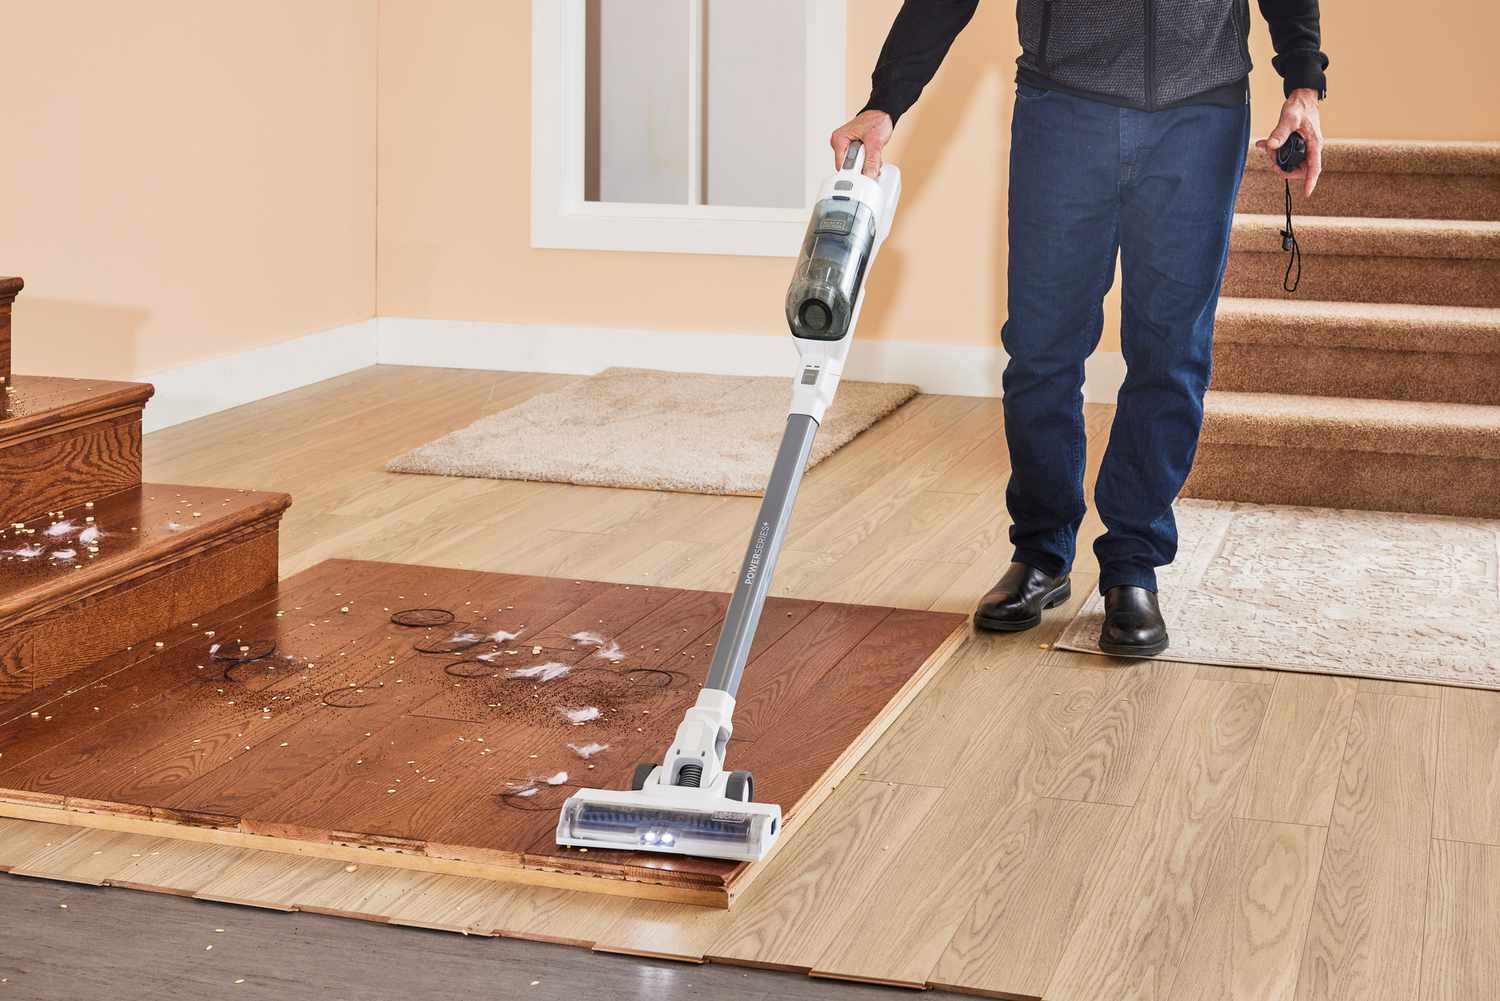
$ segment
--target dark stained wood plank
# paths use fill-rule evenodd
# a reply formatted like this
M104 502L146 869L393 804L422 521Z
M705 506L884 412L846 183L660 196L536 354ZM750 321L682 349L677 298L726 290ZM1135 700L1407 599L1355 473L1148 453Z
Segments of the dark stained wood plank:
M146 484L50 516L0 530L0 697L17 695L51 683L89 664L275 582L277 525L290 500L283 494Z
M787 818L794 816L802 797L816 786L817 777L829 769L921 664L965 621L965 616L896 609L842 659L822 672L804 699L769 726L732 761L735 768L749 770L756 775L757 797L780 803Z
M636 853L561 851L552 841L559 806L578 787L624 787L636 761L659 757L705 679L729 596L720 593L334 560L320 565L193 631L171 630L151 652L92 668L86 684L0 726L0 800L22 811L49 807L104 817L141 833L201 831L192 836L249 848L261 839L295 839L299 851L337 855L363 846L432 871L538 879L560 886L636 891L671 899L723 903L752 867L731 862ZM963 629L963 616L781 599L769 601L747 667L731 764L756 771L760 799L781 801L789 816L824 793L926 677ZM211 641L231 649L274 641L276 655L225 670L208 654ZM392 611L415 606L449 609L456 621L423 630L390 623ZM513 673L549 663L569 669L550 679ZM560 709L597 708L599 715L575 722Z
M162 808L193 814L222 815L243 819L256 814L257 804L269 802L361 740L387 726L450 680L441 667L457 658L413 653L414 633L385 622L351 643L338 669L348 674L342 681L323 673L316 684L301 689L312 697L280 727L236 754L233 762L217 762L161 801ZM557 581L532 583L523 578L471 575L452 591L432 584L426 598L440 608L470 600L483 609L512 602L516 609L499 614L549 621L585 600L596 586ZM356 700L334 699L352 709L326 706L323 696L335 688L348 688L353 683ZM492 632L501 627L492 620L478 619L466 626L465 631ZM433 638L453 635L452 626L432 631Z

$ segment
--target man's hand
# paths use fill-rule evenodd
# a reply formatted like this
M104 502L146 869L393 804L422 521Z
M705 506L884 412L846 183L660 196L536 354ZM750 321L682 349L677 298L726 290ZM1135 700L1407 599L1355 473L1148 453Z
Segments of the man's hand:
M883 161L883 150L892 135L894 126L890 115L883 111L873 109L862 112L832 133L830 143L835 154L835 167L841 167L845 153L851 142L858 140L863 143L865 156L862 173L872 178L878 177Z
M1316 90L1296 89L1284 102L1278 124L1268 137L1257 142L1255 146L1264 151L1273 169L1284 178L1303 178L1304 195L1312 196L1321 172L1321 150L1323 143ZM1307 144L1307 154L1303 163L1291 173L1281 171L1276 164L1276 150L1280 148L1294 131L1301 133Z

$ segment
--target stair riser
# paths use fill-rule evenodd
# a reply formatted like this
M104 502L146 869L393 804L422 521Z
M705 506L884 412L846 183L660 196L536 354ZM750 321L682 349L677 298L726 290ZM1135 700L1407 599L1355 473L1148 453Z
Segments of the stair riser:
M1500 517L1500 494L1492 486L1500 480L1500 461L1480 458L1332 451L1304 448L1265 447L1204 442L1199 448L1194 468L1183 491L1183 496L1203 499L1244 501L1254 503L1422 513L1489 518Z
M272 520L222 537L211 546L183 555L126 582L52 610L0 635L0 704L57 681L103 657L156 634L200 618L209 611L277 583L278 521Z
M1288 255L1280 251L1261 253L1236 249L1231 253L1222 289L1224 295L1256 298L1298 298L1311 300L1500 307L1500 260L1323 255L1304 243L1302 280L1297 293L1286 293L1282 286Z
M1419 353L1349 348L1328 348L1278 344L1230 344L1221 339L1214 344L1212 388L1219 390L1313 396L1500 405L1500 355Z
M139 406L120 412L99 415L71 426L0 445L0 482L8 486L5 495L0 498L0 525L26 520L50 510L72 507L138 485L141 481L142 430Z
M12 307L10 302L0 300L0 386L9 386L12 368L11 338L12 316Z
M1311 215L1462 220L1500 220L1500 175L1351 173L1324 172L1312 199L1306 198L1293 186L1294 213ZM1284 181L1266 170L1250 169L1244 175L1237 204L1238 212L1281 214L1284 210Z

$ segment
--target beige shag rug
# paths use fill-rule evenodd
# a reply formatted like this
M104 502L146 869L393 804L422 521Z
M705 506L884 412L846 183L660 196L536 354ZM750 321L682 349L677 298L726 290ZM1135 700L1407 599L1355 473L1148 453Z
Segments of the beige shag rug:
M1297 671L1500 690L1500 521L1423 515L1255 505L1229 502L1181 501L1176 507L1181 543L1176 563L1159 571L1159 589L1172 644L1160 659L1188 662ZM1097 592L1086 602L1057 645L1067 649L1095 653L1104 604Z
M613 367L556 392L540 395L402 455L385 466L395 472L555 482L716 494L761 495L785 426L792 385L789 378L722 376ZM808 464L812 467L917 394L913 385L844 381L819 431Z

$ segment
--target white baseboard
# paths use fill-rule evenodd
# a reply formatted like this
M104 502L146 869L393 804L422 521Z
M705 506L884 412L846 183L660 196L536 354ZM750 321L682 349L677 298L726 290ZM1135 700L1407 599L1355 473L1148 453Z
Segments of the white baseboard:
M144 413L143 430L149 432L311 384L377 363L378 323L372 318L225 357L196 363L144 377L157 388Z
M789 336L681 332L382 317L378 318L378 357L381 364L580 374L591 374L609 367L622 366L714 374L787 375L795 365L795 349ZM851 351L846 374L856 379L915 383L923 392L977 396L1001 396L1005 353L998 345L927 345L908 342L864 340ZM1097 352L1087 363L1084 393L1088 402L1113 404L1124 375L1123 357L1117 352Z
M782 376L791 372L797 355L789 336L703 333L380 317L147 376L157 392L145 411L144 430L149 432L308 385L375 364L580 374L621 366L701 373ZM895 341L861 341L852 352L846 374L853 379L915 383L923 392L975 396L1001 396L1005 354L998 345L927 345ZM1085 400L1113 404L1125 372L1119 352L1097 352L1086 365Z

